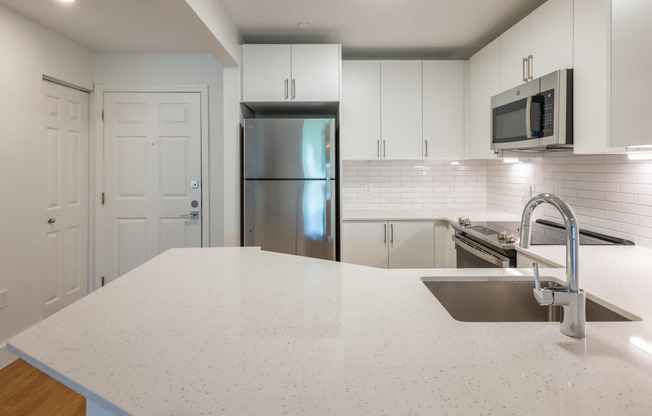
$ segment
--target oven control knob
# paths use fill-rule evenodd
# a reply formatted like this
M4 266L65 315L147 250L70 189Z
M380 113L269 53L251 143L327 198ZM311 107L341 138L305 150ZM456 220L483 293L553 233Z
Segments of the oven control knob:
M502 231L498 233L497 238L500 240L505 240L505 239L507 235L508 234L504 231Z
M507 234L504 239L506 243L515 243L516 240L514 235L512 234Z
M463 226L470 226L471 224L470 219L467 217L459 217L458 220L459 224Z

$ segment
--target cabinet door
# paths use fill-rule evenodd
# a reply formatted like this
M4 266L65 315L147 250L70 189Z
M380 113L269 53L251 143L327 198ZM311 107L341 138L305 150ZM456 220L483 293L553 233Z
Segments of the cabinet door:
M435 231L434 222L424 222L400 221L400 222L389 222L389 268L435 268Z
M649 102L652 95L652 82L649 77L652 70L652 55L646 46L652 44L652 2L648 0L620 0L611 2L612 27L611 42L611 84L612 100L611 104L612 134L611 141L614 146L631 146L652 145L652 139L649 134L647 126L650 116Z
M388 252L387 225L387 221L344 221L342 224L342 261L344 262L368 266L386 268L388 267Z
M380 138L380 61L376 60L354 61L342 61L342 87L340 135L341 157L345 160L377 160L380 156Z
M381 157L385 159L400 160L422 160L422 61L395 61L381 61L381 137L383 141L381 148Z
M290 45L242 45L242 102L275 102L290 101L291 65L291 50Z
M491 150L491 121L490 98L499 92L499 40L495 40L469 59L469 93L470 97L469 116L469 157L478 159L495 158L494 154Z
M292 100L305 102L314 101L324 102L333 101L339 101L340 95L340 46L336 44L303 44L299 45L291 45L292 63L292 83L291 90Z
M464 124L465 120L464 97L464 61L423 61L423 119L424 159L455 159L464 157Z
M579 154L603 153L613 151L609 149L608 108L609 83L608 78L609 46L607 41L597 41L598 39L609 40L609 7L607 2L592 0L574 0L574 20L573 47L574 51L573 86L573 119L574 153Z
M531 14L531 52L533 56L532 73L534 78L540 77L561 69L573 68L573 0L548 0Z
M500 48L499 57L500 87L500 91L504 91L517 86L525 82L524 77L528 75L524 67L523 59L531 55L531 38L530 15L526 17L504 33L499 38Z

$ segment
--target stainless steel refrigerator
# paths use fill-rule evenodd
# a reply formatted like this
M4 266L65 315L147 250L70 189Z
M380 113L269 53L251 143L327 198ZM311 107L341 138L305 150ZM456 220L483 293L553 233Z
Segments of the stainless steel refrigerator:
M261 246L264 250L332 260L336 259L336 206L337 185L336 174L335 119L282 118L244 119L243 141L243 246Z

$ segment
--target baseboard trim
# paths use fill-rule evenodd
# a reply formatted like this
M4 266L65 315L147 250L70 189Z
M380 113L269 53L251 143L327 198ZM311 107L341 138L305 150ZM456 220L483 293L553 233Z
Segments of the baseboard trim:
M1 369L5 367L17 359L19 358L7 350L7 346L6 343L2 343L4 344L0 344L0 369Z

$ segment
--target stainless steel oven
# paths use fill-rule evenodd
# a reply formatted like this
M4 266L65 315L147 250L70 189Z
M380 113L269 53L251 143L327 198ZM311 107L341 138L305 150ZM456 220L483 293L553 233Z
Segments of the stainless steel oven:
M454 234L453 239L455 244L457 264L457 268L503 268L514 267L511 261L511 259L475 241L460 234Z

